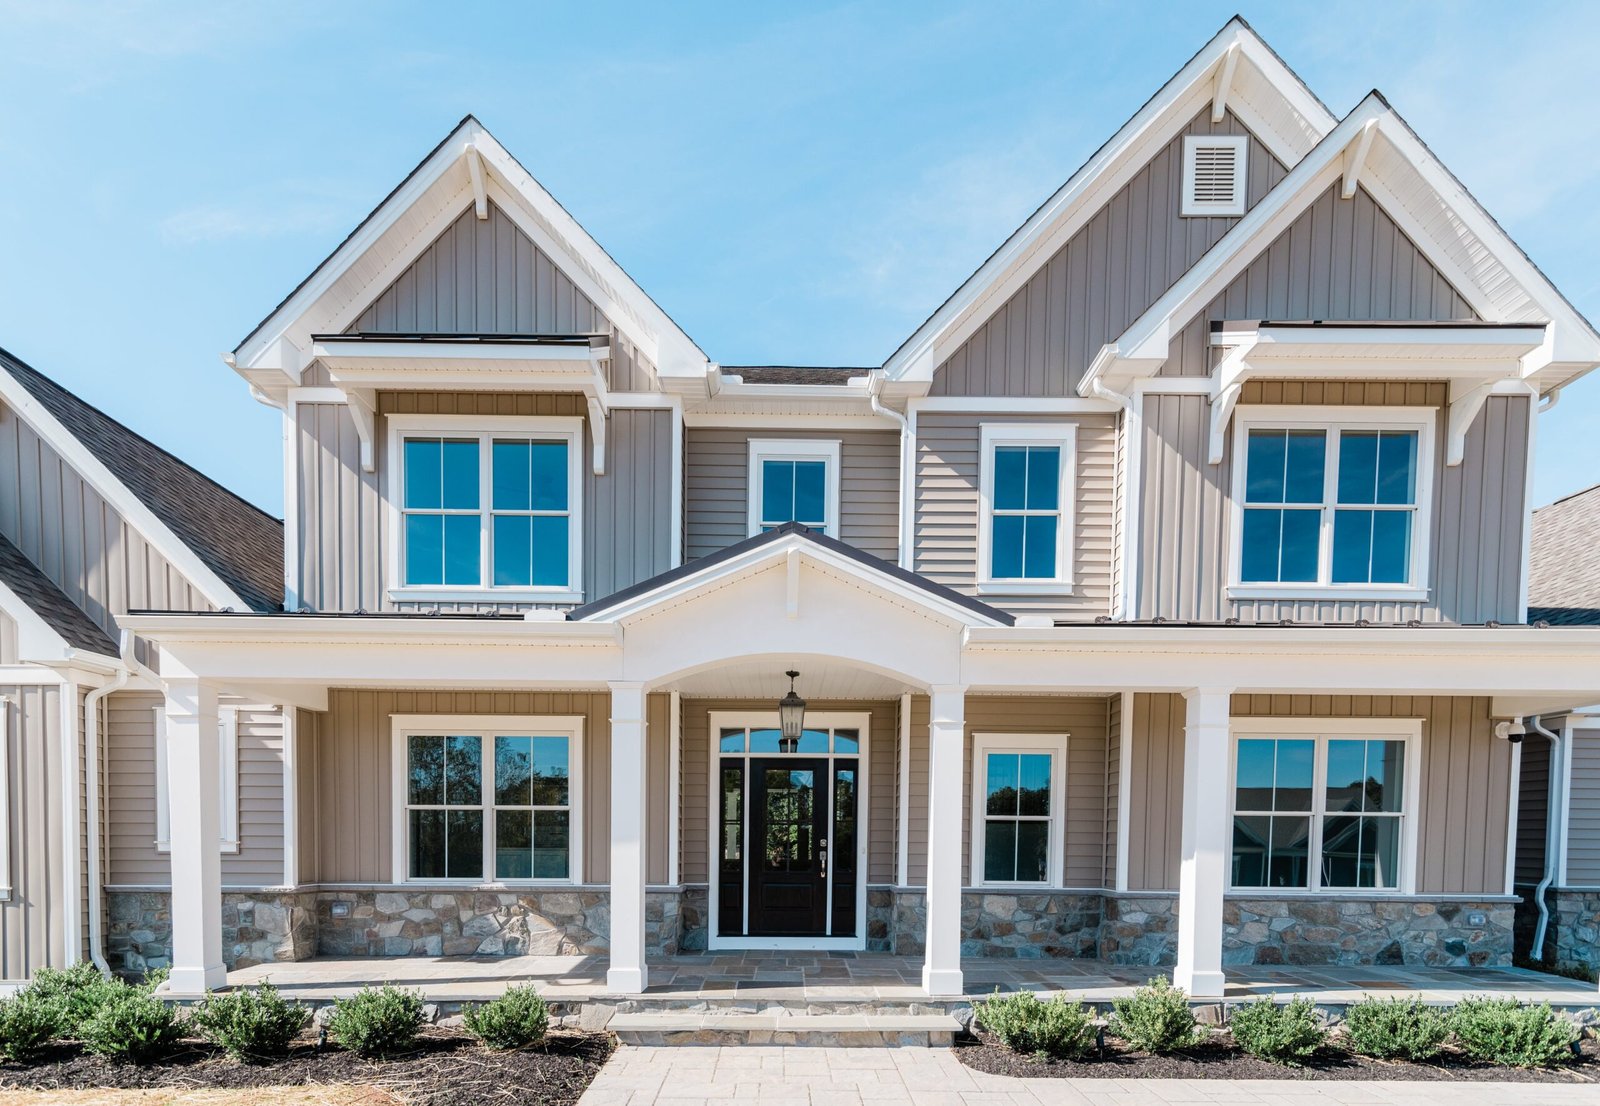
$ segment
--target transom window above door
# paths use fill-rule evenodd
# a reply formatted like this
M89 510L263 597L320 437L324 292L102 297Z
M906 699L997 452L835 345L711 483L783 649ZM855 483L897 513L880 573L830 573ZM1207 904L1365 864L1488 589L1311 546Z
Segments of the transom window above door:
M392 596L417 600L459 598L464 592L494 598L566 601L580 600L581 478L578 455L583 424L576 418L512 418L477 420L390 416L390 575Z
M1234 573L1230 592L1236 599L1322 592L1350 597L1425 598L1428 525L1430 505L1432 412L1377 408L1346 420L1309 419L1299 410L1290 415L1255 412L1240 416L1236 440Z
M839 501L840 442L824 440L753 440L749 441L749 535L763 533L789 522L795 522L837 537L837 518Z
M1072 585L1073 486L1071 477L1075 469L1075 427L1070 424L1057 426L1045 424L984 424L981 433L981 465L979 537L979 591L1002 594L1066 593Z

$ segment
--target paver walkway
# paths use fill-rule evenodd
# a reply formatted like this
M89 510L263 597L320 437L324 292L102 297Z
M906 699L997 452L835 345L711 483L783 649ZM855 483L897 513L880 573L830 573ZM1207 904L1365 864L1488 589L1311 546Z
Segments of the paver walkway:
M948 1049L917 1048L697 1047L645 1047L621 1046L582 1099L579 1106L682 1106L756 1102L764 1106L1057 1106L1160 1106L1187 1103L1215 1106L1355 1106L1593 1106L1600 1101L1600 1088L1595 1085L1411 1082L1015 1079L976 1072L962 1065Z

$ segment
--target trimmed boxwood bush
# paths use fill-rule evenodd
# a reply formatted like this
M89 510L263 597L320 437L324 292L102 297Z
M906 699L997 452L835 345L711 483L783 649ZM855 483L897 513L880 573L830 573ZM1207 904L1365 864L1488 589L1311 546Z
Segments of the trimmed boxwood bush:
M1205 1038L1207 1032L1199 1026L1190 1008L1187 994L1161 976L1151 980L1148 986L1138 989L1133 996L1113 1000L1112 1032L1137 1049L1156 1054L1175 1052L1197 1044Z
M0 1001L0 1056L15 1063L26 1063L34 1059L55 1034L58 1021L58 1010L42 998L25 990L12 997Z
M79 1036L88 1051L119 1061L142 1064L161 1058L182 1035L182 1027L178 1021L175 1008L152 994L148 989L117 982L108 985L95 1011L79 1028Z
M1450 1018L1444 1010L1424 1003L1419 999L1388 998L1384 999L1367 998L1347 1008L1345 1019L1346 1040L1351 1050L1362 1055L1386 1060L1401 1059L1414 1062L1427 1061L1437 1056L1450 1033Z
M1459 1003L1450 1014L1450 1025L1462 1049L1473 1058L1498 1065L1525 1068L1551 1067L1572 1061L1571 1045L1577 1038L1577 1028L1555 1014L1548 1003L1525 1005L1514 999L1472 997Z
M1314 1003L1308 998L1300 997L1281 1007L1268 997L1236 1009L1230 1014L1229 1027L1236 1043L1252 1056L1275 1063L1297 1065L1314 1054L1327 1040L1327 1031L1317 1016Z
M341 1046L364 1057L383 1058L400 1054L411 1047L423 1022L423 1004L419 993L386 985L380 989L363 989L351 998L336 1000L327 1024L329 1036Z
M502 1050L523 1048L541 1041L545 1035L549 1019L546 1004L532 985L510 987L499 999L469 1007L464 1014L464 1026L469 1033L490 1049Z
M206 997L193 1010L190 1021L204 1038L221 1047L236 1058L248 1061L282 1057L288 1053L290 1045L307 1024L311 1015L304 1007L285 1001L274 987L263 982L253 991L247 989Z
M975 1014L979 1023L994 1034L1012 1051L1027 1054L1040 1054L1058 1058L1079 1059L1086 1056L1095 1043L1096 1035L1091 1016L1080 1003L1058 994L1052 1001L1043 1001L1029 991L1006 996L997 995L976 1004Z
M68 1039L80 1039L85 1025L105 1001L117 994L123 985L116 981L106 979L91 962L81 962L65 969L42 968L23 992L50 1011L54 1020L53 1036Z

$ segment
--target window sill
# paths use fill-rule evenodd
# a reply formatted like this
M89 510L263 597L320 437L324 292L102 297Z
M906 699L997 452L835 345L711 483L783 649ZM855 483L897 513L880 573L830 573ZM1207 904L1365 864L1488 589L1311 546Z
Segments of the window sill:
M581 881L570 879L511 879L486 882L480 879L452 879L441 877L418 877L399 880L391 886L409 889L425 889L435 887L447 887L455 889L468 889L488 892L528 888L571 889L585 886Z
M1226 895L1249 898L1281 898L1292 899L1311 898L1330 895L1345 897L1380 899L1407 898L1427 898L1431 897L1400 889L1320 887L1314 890L1303 888L1258 888L1229 886L1226 891Z
M487 604L524 603L578 604L583 602L583 592L570 589L487 588L475 587L459 588L445 587L390 587L386 593L389 600L396 603L464 603Z
M1265 600L1284 601L1309 600L1426 602L1429 598L1429 589L1406 586L1360 586L1300 584L1286 585L1256 584L1232 584L1226 589L1229 600Z
M979 580L976 587L978 595L1011 596L1044 596L1071 597L1075 590L1071 581L1054 580L1046 581L1020 580Z

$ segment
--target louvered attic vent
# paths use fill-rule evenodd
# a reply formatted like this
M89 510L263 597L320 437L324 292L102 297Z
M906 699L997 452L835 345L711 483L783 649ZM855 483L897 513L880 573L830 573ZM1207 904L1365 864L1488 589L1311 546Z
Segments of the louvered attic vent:
M1182 216L1241 216L1245 209L1245 179L1247 155L1247 139L1242 136L1189 136L1184 141Z

